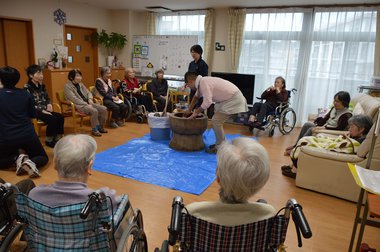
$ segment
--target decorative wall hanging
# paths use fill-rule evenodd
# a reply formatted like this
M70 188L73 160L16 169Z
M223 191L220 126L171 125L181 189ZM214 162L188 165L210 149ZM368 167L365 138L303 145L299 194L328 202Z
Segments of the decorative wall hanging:
M54 18L54 20L57 24L62 25L66 23L67 22L66 13L59 8L53 12Z

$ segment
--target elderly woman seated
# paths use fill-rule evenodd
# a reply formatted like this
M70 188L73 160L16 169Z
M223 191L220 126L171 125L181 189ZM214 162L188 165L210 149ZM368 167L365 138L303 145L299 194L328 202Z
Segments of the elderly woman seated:
M189 204L186 208L190 214L200 219L217 224L227 226L233 226L251 223L270 218L275 215L275 211L272 206L264 203L254 202L248 200L265 185L269 177L270 168L269 163L269 158L267 152L263 146L251 138L237 138L230 143L224 142L218 150L217 157L218 164L216 173L218 182L220 186L219 195L219 201L213 202L200 202Z
M54 207L74 204L88 201L88 195L95 191L87 187L87 183L94 160L97 147L97 143L90 135L78 134L76 135L67 135L60 139L55 146L54 151L54 165L58 175L58 181L50 185L40 185L31 190L29 194L29 197L47 206ZM105 187L106 188L101 188L105 193L107 197L109 195L115 210L118 202L115 191Z
M297 164L300 147L305 145L320 148L326 149L332 151L344 153L356 153L357 147L363 142L372 126L372 122L370 117L366 115L356 115L351 117L348 121L349 127L349 133L344 133L338 136L332 136L321 134L314 136L307 136L302 138L297 142L296 147L291 150L290 156L293 163L292 165L285 165L281 167L283 176L284 175L295 179L296 175Z

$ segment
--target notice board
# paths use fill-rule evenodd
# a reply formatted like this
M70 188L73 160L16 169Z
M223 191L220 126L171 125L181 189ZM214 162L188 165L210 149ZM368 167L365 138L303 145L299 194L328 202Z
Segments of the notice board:
M132 65L136 72L140 72L141 76L154 76L154 72L161 67L165 71L165 75L176 75L183 76L188 70L189 63L193 60L190 53L190 47L198 43L198 36L194 35L140 35L138 36L133 36L132 43L133 43L132 50Z

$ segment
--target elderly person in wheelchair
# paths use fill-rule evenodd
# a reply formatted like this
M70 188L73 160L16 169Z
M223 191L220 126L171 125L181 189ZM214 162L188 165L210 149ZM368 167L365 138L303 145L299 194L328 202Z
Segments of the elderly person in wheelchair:
M67 205L88 201L88 195L95 191L87 187L87 183L94 160L97 147L96 141L90 136L82 134L75 135L67 135L59 141L54 149L54 160L55 168L58 174L58 181L51 185L41 185L30 191L29 196L30 198L43 204L52 207ZM106 195L110 197L115 210L118 202L115 193L115 191L108 188L102 188Z
M94 159L97 147L95 140L90 136L82 134L77 135L68 135L59 140L54 149L54 162L58 175L58 181L51 185L41 185L31 190L28 197L22 194L17 195L16 200L19 218L24 225L29 249L33 251L46 251L51 249L62 251L73 251L70 249L77 249L74 251L114 251L133 246L141 251L146 251L147 247L146 237L143 228L141 211L132 209L127 194L116 197L115 191L105 187L95 191L87 187L87 182Z
M197 202L186 206L189 213L201 219L217 224L229 226L240 225L258 221L275 216L275 210L271 205L258 202L250 202L249 199L265 185L269 177L270 170L268 154L264 147L256 141L250 138L238 138L229 143L222 144L218 151L217 158L218 164L216 173L218 182L220 186L219 194L220 200L215 202Z
M249 113L248 125L252 128L257 128L262 129L264 119L267 113L274 111L277 106L282 102L288 102L288 92L286 89L286 83L283 77L280 76L275 79L274 86L271 86L262 93L261 98L267 100L264 102L258 102L254 103L253 107Z
M284 244L290 213L292 212L293 221L296 215L295 222L300 223L299 228L304 238L311 238L312 232L302 211L302 207L293 199L288 201L283 215L277 214L274 208L261 200L254 202L249 201L253 195L265 185L269 177L270 170L268 153L263 146L253 139L249 138L237 138L230 143L224 142L218 150L217 157L218 164L216 173L218 182L220 186L219 201L213 202L197 202L184 206L180 196L173 198L171 222L168 228L169 234L169 239L164 241L160 250L158 248L154 251L169 251L169 245L173 246L173 251L278 251L284 251ZM299 239L299 246L303 245ZM294 216L292 211L296 212Z

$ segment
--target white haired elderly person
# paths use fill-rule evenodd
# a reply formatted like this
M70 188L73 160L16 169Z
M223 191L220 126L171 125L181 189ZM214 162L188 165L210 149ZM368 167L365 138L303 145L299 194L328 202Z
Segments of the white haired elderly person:
M64 206L88 201L88 195L95 191L87 187L87 183L94 160L95 155L97 148L97 144L93 137L83 134L79 134L75 135L67 135L60 139L56 144L54 150L54 162L55 168L58 174L58 181L50 185L41 185L31 190L29 194L30 198L43 204L52 207ZM110 196L115 210L118 203L115 196L115 190L111 190L108 188L101 188L107 196Z
M269 204L258 202L251 202L250 199L265 185L268 180L270 171L269 158L266 150L263 146L253 139L249 138L235 138L231 143L225 142L219 148L217 154L217 181L220 185L219 196L219 201L213 202L198 202L187 205L186 207L189 213L198 218L218 225L231 226L241 225L255 222L273 217L276 213L274 208Z

